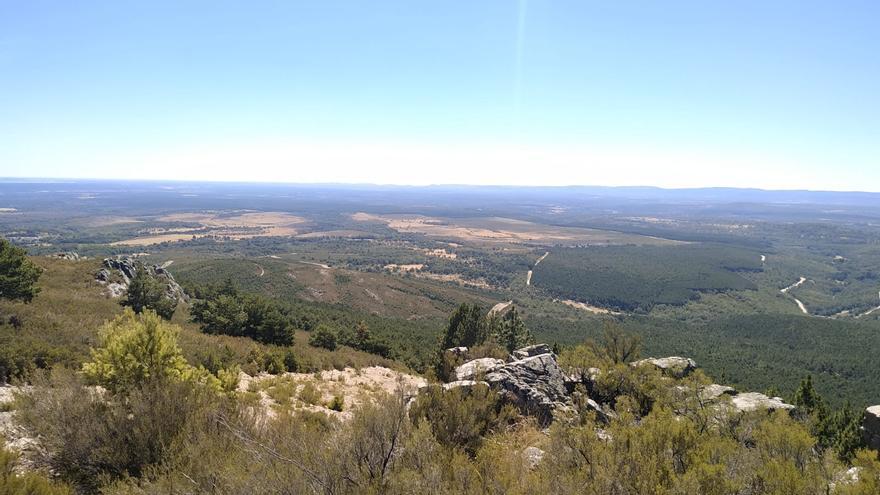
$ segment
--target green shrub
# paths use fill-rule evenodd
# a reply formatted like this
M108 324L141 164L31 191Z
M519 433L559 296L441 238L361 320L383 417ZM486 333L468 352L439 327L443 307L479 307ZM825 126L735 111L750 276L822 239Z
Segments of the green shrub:
M339 412L343 411L344 405L344 397L341 395L335 395L327 405L328 409Z
M324 348L330 350L335 350L337 346L337 336L335 332L328 327L320 324L312 333L309 340L309 346Z
M487 386L479 384L471 387L458 387L447 391L440 387L434 387L420 394L410 409L410 416L413 422L426 421L430 424L434 436L443 444L450 447L459 447L471 454L475 453L485 436L497 429L512 422L518 415L513 407L502 402L497 394Z
M67 485L55 482L37 473L16 474L13 469L18 457L4 448L2 440L0 438L0 494L9 495L73 495L73 490Z

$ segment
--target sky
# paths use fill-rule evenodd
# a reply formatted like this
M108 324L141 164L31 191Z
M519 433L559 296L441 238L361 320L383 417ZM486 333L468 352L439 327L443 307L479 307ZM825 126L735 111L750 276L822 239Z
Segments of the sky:
M0 1L0 177L29 177L370 183L387 184L628 185L880 191L880 1L614 1L564 0L178 1Z

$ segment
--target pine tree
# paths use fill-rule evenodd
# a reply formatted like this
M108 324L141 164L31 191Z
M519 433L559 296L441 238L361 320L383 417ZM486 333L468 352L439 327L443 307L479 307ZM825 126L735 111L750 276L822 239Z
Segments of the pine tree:
M177 301L166 295L166 285L151 275L142 265L138 265L135 275L130 282L125 299L120 302L123 306L131 307L134 312L139 314L149 308L166 320L170 320L176 308Z
M30 302L40 289L35 285L43 270L28 259L26 251L13 245L5 239L0 238L0 299L15 300Z

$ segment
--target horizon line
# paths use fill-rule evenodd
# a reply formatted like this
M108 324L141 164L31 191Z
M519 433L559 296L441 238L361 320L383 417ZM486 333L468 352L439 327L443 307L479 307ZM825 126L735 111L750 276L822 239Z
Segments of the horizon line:
M625 190L626 189L650 189L668 191L734 190L739 191L806 193L873 194L880 194L880 190L876 191L858 190L808 189L802 188L782 189L712 185L687 187L667 187L651 185L613 185L591 184L539 185L491 184L443 183L419 184L356 182L298 182L282 181L202 179L198 180L186 179L130 178L62 177L38 177L0 176L0 183L81 182L129 182L152 183L222 184L284 185L293 186L349 186L387 188L391 187L408 188L469 188L546 189L596 188Z

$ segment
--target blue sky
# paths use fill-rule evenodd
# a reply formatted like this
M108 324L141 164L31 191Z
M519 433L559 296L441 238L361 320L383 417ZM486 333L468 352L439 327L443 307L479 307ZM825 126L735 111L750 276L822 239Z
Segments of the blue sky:
M0 0L0 177L86 177L314 182L655 185L669 187L728 186L880 191L880 3L789 1L688 2L496 1L248 1L54 2Z

